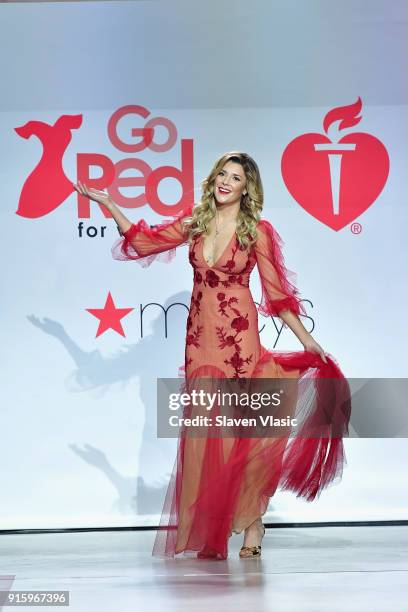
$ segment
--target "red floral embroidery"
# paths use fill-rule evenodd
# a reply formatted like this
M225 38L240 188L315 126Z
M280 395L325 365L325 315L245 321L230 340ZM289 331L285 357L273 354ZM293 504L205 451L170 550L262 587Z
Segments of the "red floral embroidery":
M233 296L227 299L226 298L226 294L221 292L217 294L217 298L220 302L219 307L219 312L224 316L229 317L229 316L226 311L226 307L228 306L232 308L231 304L235 303L239 303L237 298Z
M234 318L232 322L231 321L231 326L232 328L237 330L237 332L244 331L248 329L249 327L249 323L247 318L248 316L247 314L246 317L239 316L239 317Z
M198 348L200 345L198 341L203 329L203 325L198 325L196 330L189 331L193 325L192 317L197 315L200 311L200 301L202 298L202 293L203 292L199 291L196 298L193 297L191 306L187 320L187 326L186 345L192 345ZM196 311L193 315L193 310L195 308Z
M235 266L235 262L234 259L229 259L223 267L227 268L230 272Z
M242 355L242 345L243 339L242 334L249 330L249 315L242 313L238 307L239 301L237 297L226 291L219 291L220 287L228 289L238 286L249 287L249 274L255 264L253 252L249 249L244 268L242 268L243 258L240 258L240 272L234 272L237 268L236 255L239 250L244 250L236 239L229 252L229 256L225 264L214 269L207 266L199 267L195 251L198 241L194 239L190 251L190 261L193 265L195 286L202 283L206 287L218 290L216 295L218 303L218 312L229 321L228 325L215 327L215 331L218 341L218 348L228 350L227 356L223 361L233 369L233 379L248 375L247 365L253 361L253 352L249 356ZM205 314L201 308L202 290L193 294L187 327L186 345L200 346L200 337L204 329L204 325L198 325L194 330L193 325L194 317L199 313L198 323L203 321ZM186 367L194 360L186 353Z
M226 306L228 305L228 301L226 299L219 304L219 312L220 312L222 316L224 316L228 317L228 315L225 310Z
M195 309L194 316L200 314L200 302L202 298L203 294L200 290L195 298L193 294L191 311L191 315L194 308Z
M218 286L220 280L219 277L213 270L210 269L206 271L205 282L204 280L204 285L208 284L211 288L214 288Z
M237 339L238 333L235 334L235 336L227 335L227 332L221 327L216 327L216 331L219 339L220 340L219 347L222 349L226 347L235 346L236 350L239 350L240 348L238 343L241 342L241 339Z
M189 260L192 266L195 268L197 260L197 257L195 251L197 244L197 237L195 237L192 242L189 249Z
M193 345L197 348L199 348L200 344L199 345L198 339L202 332L203 328L203 326L197 326L197 329L191 333L187 335L186 340L186 344L189 345Z
M232 306L233 303L238 303L238 300L234 295L227 299L225 293L219 292L216 296L220 303L219 310L224 316L230 317L225 310L228 306L236 316L231 320L231 327L235 332L235 334L228 333L223 327L216 327L216 331L219 341L219 348L223 349L227 347L235 347L235 351L229 359L225 359L224 363L233 367L235 376L232 378L237 378L248 371L242 367L246 364L250 364L253 358L253 354L246 358L242 357L240 344L243 340L238 334L249 329L248 313L244 317L236 307Z
M241 368L245 364L249 364L252 360L252 353L250 357L244 359L240 356L240 352L237 350L229 360L224 360L225 363L231 365L235 370L235 377L233 378L238 378L238 374L244 374L248 371Z
M235 242L233 247L232 248L232 257L221 267L224 268L230 272L235 266L236 264L235 259L235 255L239 247L239 244L237 238L235 238Z

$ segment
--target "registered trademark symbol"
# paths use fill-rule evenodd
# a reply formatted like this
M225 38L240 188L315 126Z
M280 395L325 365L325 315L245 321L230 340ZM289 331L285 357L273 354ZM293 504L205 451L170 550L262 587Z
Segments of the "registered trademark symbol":
M360 223L356 222L354 223L352 223L350 227L352 233L355 234L360 234L362 231L362 226Z

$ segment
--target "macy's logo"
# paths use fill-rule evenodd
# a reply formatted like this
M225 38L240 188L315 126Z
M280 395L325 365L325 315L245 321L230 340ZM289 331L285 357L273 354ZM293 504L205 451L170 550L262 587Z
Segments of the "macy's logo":
M181 169L168 165L153 169L143 160L133 157L126 157L115 163L107 156L97 153L77 153L77 178L93 188L107 191L117 204L126 208L138 208L148 203L155 212L162 215L175 214L190 202L194 189L193 160L193 140L181 139ZM80 128L82 121L82 115L61 115L53 125L33 120L20 127L14 128L17 134L26 139L33 135L38 137L43 147L43 154L38 164L27 178L22 188L16 214L28 218L37 218L49 214L64 202L74 191L71 180L64 173L62 162L64 154L72 138L72 130ZM113 146L120 151L133 154L146 149L161 153L169 150L175 145L177 138L177 129L173 122L163 116L149 119L142 128L132 128L131 137L141 137L138 142L126 143L118 135L118 122L125 116L137 114L146 120L150 113L145 107L130 104L119 109L110 118L108 124L108 136ZM175 204L167 205L161 201L158 195L158 188L161 181L170 177L178 180L183 188L180 200ZM90 218L90 200L78 193L78 218ZM144 192L137 196L130 198L123 195L118 188L131 186L144 187ZM163 143L155 143L153 139L155 130L159 125L167 131L167 140ZM97 178L90 178L90 169L94 165L101 170L101 176ZM120 176L129 169L138 170L139 176ZM105 217L112 217L104 206L97 204Z

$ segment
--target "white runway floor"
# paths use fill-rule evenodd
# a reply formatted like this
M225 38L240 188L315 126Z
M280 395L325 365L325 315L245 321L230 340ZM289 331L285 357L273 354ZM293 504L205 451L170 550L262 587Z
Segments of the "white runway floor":
M392 526L388 527L327 527L266 529L261 559L238 559L238 551L242 543L242 535L230 538L229 558L224 561L185 559L181 558L165 560L153 558L151 552L155 532L101 532L0 535L0 575L15 575L12 590L70 590L70 607L48 608L84 612L122 612L144 610L148 612L218 611L279 612L408 612L408 527ZM31 609L20 607L3 607L3 611L15 609Z

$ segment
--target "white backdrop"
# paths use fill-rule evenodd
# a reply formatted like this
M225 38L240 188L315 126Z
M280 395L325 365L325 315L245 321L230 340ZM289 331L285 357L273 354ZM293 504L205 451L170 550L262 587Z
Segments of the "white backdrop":
M371 3L369 14L360 3L345 3L341 22L336 3L258 3L263 12L238 1L230 13L231 3L218 2L217 21L208 32L206 18L217 6L209 1L207 9L182 2L123 2L2 5L2 72L6 81L1 102L1 233L3 285L2 300L2 422L0 528L19 528L156 524L175 454L176 440L157 440L151 425L155 417L156 377L175 377L183 361L186 307L172 307L168 316L168 337L164 336L164 319L158 307L150 306L145 312L142 338L140 306L153 302L166 306L177 301L188 305L193 281L185 245L170 264L157 262L145 270L136 263L113 261L110 250L117 237L116 225L92 202L89 219L78 217L77 194L63 194L64 181L57 174L56 156L63 154L61 171L70 182L76 182L85 154L106 156L115 163L133 157L156 169L167 165L180 169L182 140L193 141L194 201L200 198L200 184L221 152L234 149L246 150L259 163L265 190L264 215L283 236L286 265L298 274L298 285L310 317L303 322L323 348L335 356L347 377L407 377L405 320L407 252L406 241L407 208L408 106L400 59L407 41L394 35L395 20L404 19L404 3L395 3L394 22L388 22L385 3ZM353 104L362 97L361 122L341 133L367 133L383 142L390 158L388 182L374 203L356 219L363 231L353 235L349 224L336 232L303 209L288 192L281 171L282 152L293 139L305 133L323 133L322 120L331 109ZM342 483L324 492L312 505L280 492L272 499L267 520L298 521L406 518L407 440L346 440L347 465ZM127 105L142 105L150 114L147 118L164 117L175 126L175 145L167 151L123 152L109 139L108 124L113 114ZM117 308L134 308L122 321L124 336L111 329L96 337L98 321L87 309L103 308L110 291ZM260 317L261 342L267 347L285 350L302 347L290 330L279 333L280 322ZM144 126L142 118L132 114L119 121L120 138L132 144L141 140L130 131ZM172 205L182 196L180 182L170 178L161 181L158 192L161 201ZM146 206L122 209L132 221L160 222L164 217ZM50 127L63 116L82 118L65 142ZM389 43L381 65L374 64L379 42L372 35L373 19ZM234 51L215 54L208 41L215 44L241 41ZM78 222L99 229L96 237L78 235ZM120 187L121 194L131 199L144 191L141 187ZM288 30L291 44L286 54L282 52L280 29ZM31 138L24 138L14 130L35 121ZM250 279L255 301L261 297L257 270ZM59 198L59 206L45 214L39 212L49 199ZM29 174L42 162L40 180L29 183ZM164 143L168 133L160 126L154 139ZM12 25L18 23L19 37L11 36ZM94 166L89 177L99 177L102 171ZM268 37L266 22L277 36ZM335 42L343 41L343 55Z

